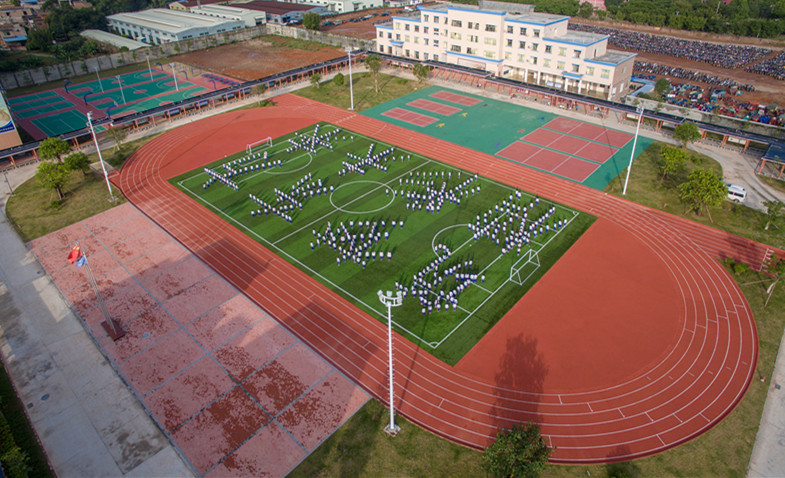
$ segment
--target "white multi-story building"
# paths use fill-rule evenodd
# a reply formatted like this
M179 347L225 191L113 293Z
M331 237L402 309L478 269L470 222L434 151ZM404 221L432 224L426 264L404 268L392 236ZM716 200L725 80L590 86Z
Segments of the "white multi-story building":
M119 34L148 44L158 44L184 40L197 37L237 30L245 28L241 21L194 14L168 9L150 9L137 12L122 13L106 16L110 29Z
M481 2L481 6L443 4L432 7L419 6L418 11L409 15L395 16L389 22L377 25L376 47L379 52L408 58L446 62L489 71L495 75L609 99L618 99L630 84L635 54L607 49L608 35L568 31L569 17L533 12L533 6L495 2Z

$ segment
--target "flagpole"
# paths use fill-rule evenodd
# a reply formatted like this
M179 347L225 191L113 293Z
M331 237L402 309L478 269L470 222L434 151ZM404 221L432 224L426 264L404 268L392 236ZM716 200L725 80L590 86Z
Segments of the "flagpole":
M117 341L126 334L118 322L110 318L109 314L101 295L94 275L85 252L79 250L84 257L84 265L86 268L89 281L92 287L105 320L101 325L113 341ZM79 245L77 241L77 246Z

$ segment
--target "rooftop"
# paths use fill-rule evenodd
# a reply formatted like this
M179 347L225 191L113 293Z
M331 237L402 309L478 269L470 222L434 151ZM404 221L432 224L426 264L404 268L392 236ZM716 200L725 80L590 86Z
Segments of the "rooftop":
M256 11L263 11L272 14L279 15L295 11L308 11L318 7L314 5L305 5L301 4L277 1L259 0L253 0L246 3L233 3L232 6Z
M111 45L120 48L125 47L131 50L149 46L147 44L118 35L99 30L88 29L81 32L80 36Z
M231 21L220 18L201 15L167 9L150 9L137 12L125 13L120 13L107 16L107 20L112 20L130 23L157 30L173 33L177 33L185 31L191 28L202 27L214 27Z
M553 38L555 40L564 41L581 45L588 45L609 37L606 35L594 33L572 31L571 29L566 34ZM551 39L550 37L545 39Z
M601 56L591 59L587 59L587 61L595 61L613 64L618 65L638 55L635 53L626 52L611 50L607 50L605 54Z

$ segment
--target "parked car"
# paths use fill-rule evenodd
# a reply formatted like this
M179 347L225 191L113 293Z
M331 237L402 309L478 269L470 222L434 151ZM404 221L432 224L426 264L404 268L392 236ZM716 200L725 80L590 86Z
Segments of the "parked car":
M734 202L741 203L745 201L747 193L745 188L739 185L729 184L728 187L728 199Z

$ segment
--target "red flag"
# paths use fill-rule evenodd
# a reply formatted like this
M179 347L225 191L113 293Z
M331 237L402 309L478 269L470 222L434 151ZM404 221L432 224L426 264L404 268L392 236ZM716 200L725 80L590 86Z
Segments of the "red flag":
M79 245L76 245L71 251L68 256L68 259L69 263L73 264L76 260L78 260L81 255Z

